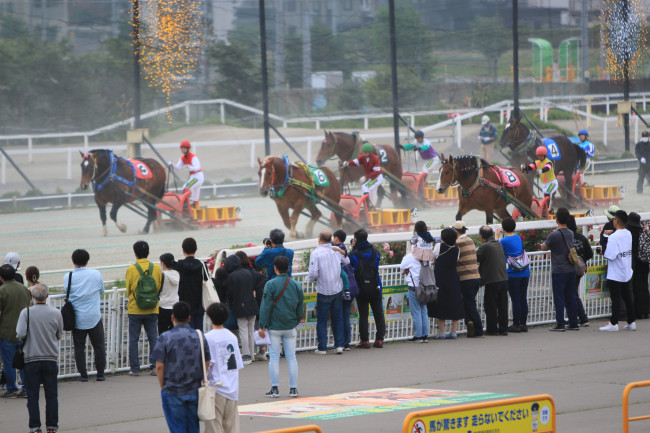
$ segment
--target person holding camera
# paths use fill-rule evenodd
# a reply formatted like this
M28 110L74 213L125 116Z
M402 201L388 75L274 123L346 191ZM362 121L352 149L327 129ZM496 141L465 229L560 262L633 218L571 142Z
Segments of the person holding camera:
M266 267L268 281L275 278L276 274L274 270L274 266L273 262L276 256L286 256L290 264L288 271L288 275L291 276L291 265L293 261L294 251L286 248L283 245L285 234L281 229L272 229L269 235L269 238L265 238L263 241L265 248L260 255L256 259L254 264L258 267Z

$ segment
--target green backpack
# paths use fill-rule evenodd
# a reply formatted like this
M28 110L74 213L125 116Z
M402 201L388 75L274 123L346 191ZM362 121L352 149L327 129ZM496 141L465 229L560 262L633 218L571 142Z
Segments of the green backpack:
M136 286L135 295L136 304L141 309L146 310L155 308L157 306L159 298L159 294L156 282L152 275L153 271L153 263L150 262L148 272L144 273L138 262L134 264L140 275Z

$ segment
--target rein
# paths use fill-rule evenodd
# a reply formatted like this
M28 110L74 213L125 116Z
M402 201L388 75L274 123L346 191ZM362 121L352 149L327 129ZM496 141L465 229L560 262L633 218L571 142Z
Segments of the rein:
M94 192L101 191L103 188L114 180L121 182L130 188L132 195L135 189L137 180L136 177L136 171L134 166L130 161L120 157L116 157L111 150L107 150L110 158L109 164L106 170L99 176L93 176L92 183ZM117 165L120 161L124 162L131 169L133 177L132 180L128 180L117 174ZM105 176L101 182L97 182L97 179L102 176ZM97 162L94 165L94 175L97 168Z

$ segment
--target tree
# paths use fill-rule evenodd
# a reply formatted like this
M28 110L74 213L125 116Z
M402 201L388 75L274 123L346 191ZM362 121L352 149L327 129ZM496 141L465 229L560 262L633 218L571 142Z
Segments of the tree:
M507 51L512 49L512 43L511 32L504 28L500 18L496 17L483 17L478 14L470 24L472 31L472 43L475 49L480 51L485 57L488 63L488 70L491 70L495 84L498 79L498 60L500 55Z
M368 103L376 108L385 109L392 107L392 96L391 73L389 66L385 66L379 68L375 77L369 80L365 84L365 89ZM399 67L398 72L399 80L398 85L399 103L400 107L417 107L422 100L421 95L423 88L423 83L419 78L414 68Z
M259 94L261 91L261 71L260 66L248 52L246 44L232 39L230 45L222 41L215 44L209 49L210 60L216 64L219 76L216 86L215 97L230 99L243 104L252 105L256 105L260 99Z

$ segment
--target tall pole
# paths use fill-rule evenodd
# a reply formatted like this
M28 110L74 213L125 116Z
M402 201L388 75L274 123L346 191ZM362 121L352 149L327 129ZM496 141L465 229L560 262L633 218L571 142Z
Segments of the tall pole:
M260 39L261 53L261 65L262 83L264 128L265 150L265 155L267 156L271 154L270 147L269 115L268 79L267 72L266 38L265 11L265 0L259 0Z
M393 108L394 147L399 155L399 123L398 100L398 81L397 72L396 49L395 15L394 0L389 0L390 41L391 57L392 94Z
M514 109L513 114L515 120L519 119L519 72L518 51L519 47L518 38L518 0L512 0L512 21L513 43L513 89Z
M274 82L274 86L277 92L282 87L285 81L284 60L284 25L283 0L275 0L275 59Z
M623 86L624 94L624 101L629 101L630 84L629 69L629 64L630 58L629 51L625 49L623 69L624 88ZM623 113L624 127L625 151L630 151L630 113ZM628 0L622 0L622 17L624 22L629 21L629 4Z
M582 0L582 11L581 15L582 19L582 36L581 40L582 48L582 53L581 58L583 82L585 83L585 92L589 94L589 67L588 46L589 42L588 37L588 13L587 4L588 0Z
M133 123L134 129L140 128L141 118L140 120L141 112L140 87L140 33L139 0L133 0L133 36L134 62L134 125Z
M302 79L303 89L311 89L311 77L312 73L311 60L311 4L310 0L304 0L302 4L302 21L301 25L302 29Z

